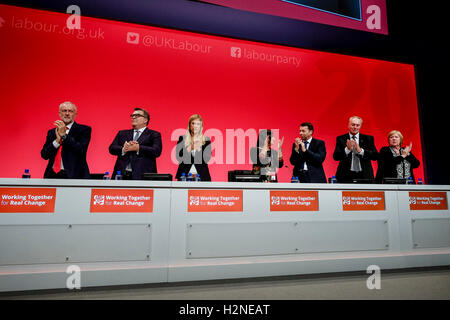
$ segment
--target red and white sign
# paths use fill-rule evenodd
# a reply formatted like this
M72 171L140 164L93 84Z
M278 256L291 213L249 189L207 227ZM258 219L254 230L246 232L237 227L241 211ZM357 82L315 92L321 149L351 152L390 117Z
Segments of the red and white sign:
M242 190L188 190L188 212L243 212L243 194Z
M145 189L92 189L91 196L90 212L144 212L149 213L153 212L154 191Z
M286 191L270 190L270 211L318 211L318 191Z
M385 196L383 191L380 192L376 191L342 191L342 205L344 211L372 211L385 210Z
M446 192L409 192L409 202L410 210L448 210L447 194Z
M56 188L0 188L0 195L1 199L0 208L0 213L22 213L26 212L35 213L53 213L55 208Z

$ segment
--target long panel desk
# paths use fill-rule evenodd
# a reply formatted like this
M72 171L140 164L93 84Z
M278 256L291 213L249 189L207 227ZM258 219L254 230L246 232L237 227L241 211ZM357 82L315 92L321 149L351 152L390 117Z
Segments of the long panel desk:
M323 273L366 270L369 265L377 265L383 270L388 269L450 265L450 211L447 204L450 186L412 185L375 185L260 183L123 181L15 179L0 179L0 291L13 291L66 288L68 279L73 273L71 266L78 267L81 287L288 275Z

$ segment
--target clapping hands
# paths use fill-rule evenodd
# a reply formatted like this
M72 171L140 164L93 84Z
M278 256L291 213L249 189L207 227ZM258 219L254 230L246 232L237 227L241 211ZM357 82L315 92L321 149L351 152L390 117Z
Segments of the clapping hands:
M67 130L65 123L61 120L56 120L54 123L55 127L56 126L55 130L56 136L56 140L59 144L62 136L66 134L66 130Z
M351 151L354 150L358 153L360 153L362 151L357 141L353 140L347 139L347 141L346 145L347 149Z
M402 156L405 157L409 155L411 151L412 147L412 142L410 142L410 144L404 148L402 152Z
M139 150L139 143L136 141L131 141L127 142L127 140L124 144L123 148L123 152L127 152L134 151L138 152Z

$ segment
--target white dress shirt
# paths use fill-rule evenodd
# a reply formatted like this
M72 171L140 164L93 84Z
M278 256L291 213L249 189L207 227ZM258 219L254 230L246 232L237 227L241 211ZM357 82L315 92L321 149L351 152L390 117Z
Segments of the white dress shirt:
M305 141L309 143L305 146L306 148L306 150L308 150L310 146L312 139L312 137L310 138L307 140ZM308 168L306 162L306 160L304 163L303 170L308 170Z

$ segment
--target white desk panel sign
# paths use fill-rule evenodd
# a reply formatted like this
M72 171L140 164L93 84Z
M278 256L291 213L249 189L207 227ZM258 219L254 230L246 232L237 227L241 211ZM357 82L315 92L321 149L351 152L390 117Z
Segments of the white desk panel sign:
M388 227L387 221L376 220L374 221L362 221L298 222L244 223L222 223L218 224L198 223L192 223L187 226L187 258L209 258L283 254L304 253L338 252L349 251L387 250L389 246Z
M435 248L450 247L450 218L446 219L441 219L438 218L434 219L412 219L412 236L413 240L414 248Z
M300 223L300 246L299 251L303 253L339 252L346 251L358 251L387 250L389 247L389 241L388 222L381 220L366 220L362 221L308 221Z
M44 264L73 262L140 261L150 260L151 236L151 225L146 224L140 225L104 225L99 224L95 225L0 225L0 265Z
M187 258L206 258L229 257L283 254L291 254L297 252L300 241L299 222L271 222L269 223L192 223L187 225L187 246L186 250Z
M68 225L0 225L0 265L42 264L57 263L64 263L67 252L67 248L65 245L68 232Z
M106 262L129 261L142 261L151 260L152 232L152 224L136 224L106 225L99 224L97 225L73 225L69 230L68 239L68 254L67 252L68 261L77 262Z

